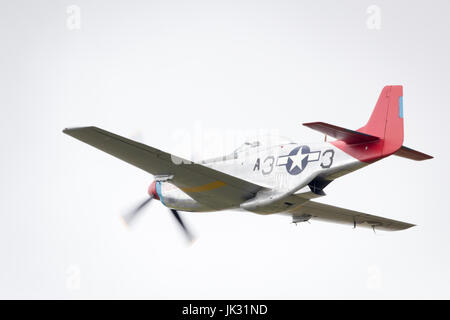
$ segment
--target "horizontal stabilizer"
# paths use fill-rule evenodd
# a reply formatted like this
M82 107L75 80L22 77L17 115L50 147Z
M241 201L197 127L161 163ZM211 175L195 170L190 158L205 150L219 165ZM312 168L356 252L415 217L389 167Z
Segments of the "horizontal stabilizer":
M398 151L394 153L394 155L413 160L420 161L430 159L434 158L433 157L424 153L414 150L405 146L402 146Z
M348 144L353 144L369 142L379 140L379 138L375 136L337 126L322 122L312 122L310 123L304 123L303 125L337 139L343 141Z

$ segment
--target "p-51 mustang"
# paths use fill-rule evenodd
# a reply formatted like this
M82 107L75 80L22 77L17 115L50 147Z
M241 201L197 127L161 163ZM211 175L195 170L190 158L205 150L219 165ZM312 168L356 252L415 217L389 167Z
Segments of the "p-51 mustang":
M123 217L128 224L151 199L156 199L169 208L189 239L193 238L177 211L208 212L229 209L239 209L261 214L285 213L291 215L294 223L317 219L383 230L403 230L415 225L312 201L311 200L325 195L324 188L335 179L389 156L394 155L414 160L425 160L433 157L403 146L403 86L385 86L382 91L370 118L366 125L356 131L321 122L304 123L304 125L336 139L335 141L313 144L300 144L292 143L269 145L261 145L257 142L246 144L229 155L194 163L135 141L117 135L95 127L68 128L62 131L67 134L133 165L155 176L148 190L149 198L133 211Z

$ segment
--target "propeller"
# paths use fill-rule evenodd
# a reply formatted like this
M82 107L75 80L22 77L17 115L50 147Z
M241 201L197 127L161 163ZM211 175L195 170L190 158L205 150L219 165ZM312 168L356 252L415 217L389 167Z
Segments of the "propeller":
M170 209L177 222L178 222L182 229L187 239L190 243L193 243L195 239L193 235L186 226L182 219L177 210L171 209Z
M148 198L131 211L125 214L121 217L126 226L130 226L136 218L151 201L153 199L160 200L159 196L156 191L156 180L150 186L148 190L150 197ZM193 243L195 239L193 235L187 227L177 210L168 208L172 214L177 222L180 226L189 243Z
M133 210L125 214L121 217L126 226L130 226L131 224L139 214L146 205L150 203L150 202L153 198L153 196L151 196L148 198Z

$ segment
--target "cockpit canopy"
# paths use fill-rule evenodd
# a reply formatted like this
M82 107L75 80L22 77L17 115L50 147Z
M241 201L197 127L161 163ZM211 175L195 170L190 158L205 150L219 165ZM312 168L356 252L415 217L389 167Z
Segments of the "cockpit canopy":
M249 150L253 148L259 147L261 144L261 142L259 141L256 141L252 142L246 142L236 149L235 148L234 153L238 153L242 152L246 150Z
M291 144L295 144L295 142L284 137L278 136L270 135L268 136L258 136L257 139L249 139L237 148L230 154L202 161L203 164L215 162L224 161L235 159L238 159L240 154L250 152L254 149L259 148L270 148L275 146Z
M248 151L254 148L261 147L267 147L267 148L275 146L291 144L295 144L296 143L286 137L272 135L262 136L257 137L257 139L249 139L239 147L235 149L233 153L240 153L246 151Z

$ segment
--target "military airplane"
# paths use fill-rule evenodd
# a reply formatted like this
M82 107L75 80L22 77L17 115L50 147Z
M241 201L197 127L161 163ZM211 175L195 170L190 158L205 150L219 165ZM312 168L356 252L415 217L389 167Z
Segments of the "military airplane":
M351 225L391 231L411 228L412 224L320 203L312 200L325 195L324 189L331 182L336 179L391 155L419 161L433 158L428 155L410 148L403 146L403 86L386 86L382 90L375 107L366 125L357 130L352 130L322 122L312 122L302 124L335 139L329 142L309 144L291 142L271 145L263 145L257 141L247 142L232 153L219 157L196 162L186 160L146 145L95 127L66 128L63 132L71 136L154 175L153 181L148 188L148 198L134 210L123 216L128 225L152 199L158 200L169 209L189 240L193 240L193 236L177 211L200 212L209 212L228 209L243 210L263 215L281 213L291 215L293 223L304 222L314 219Z

